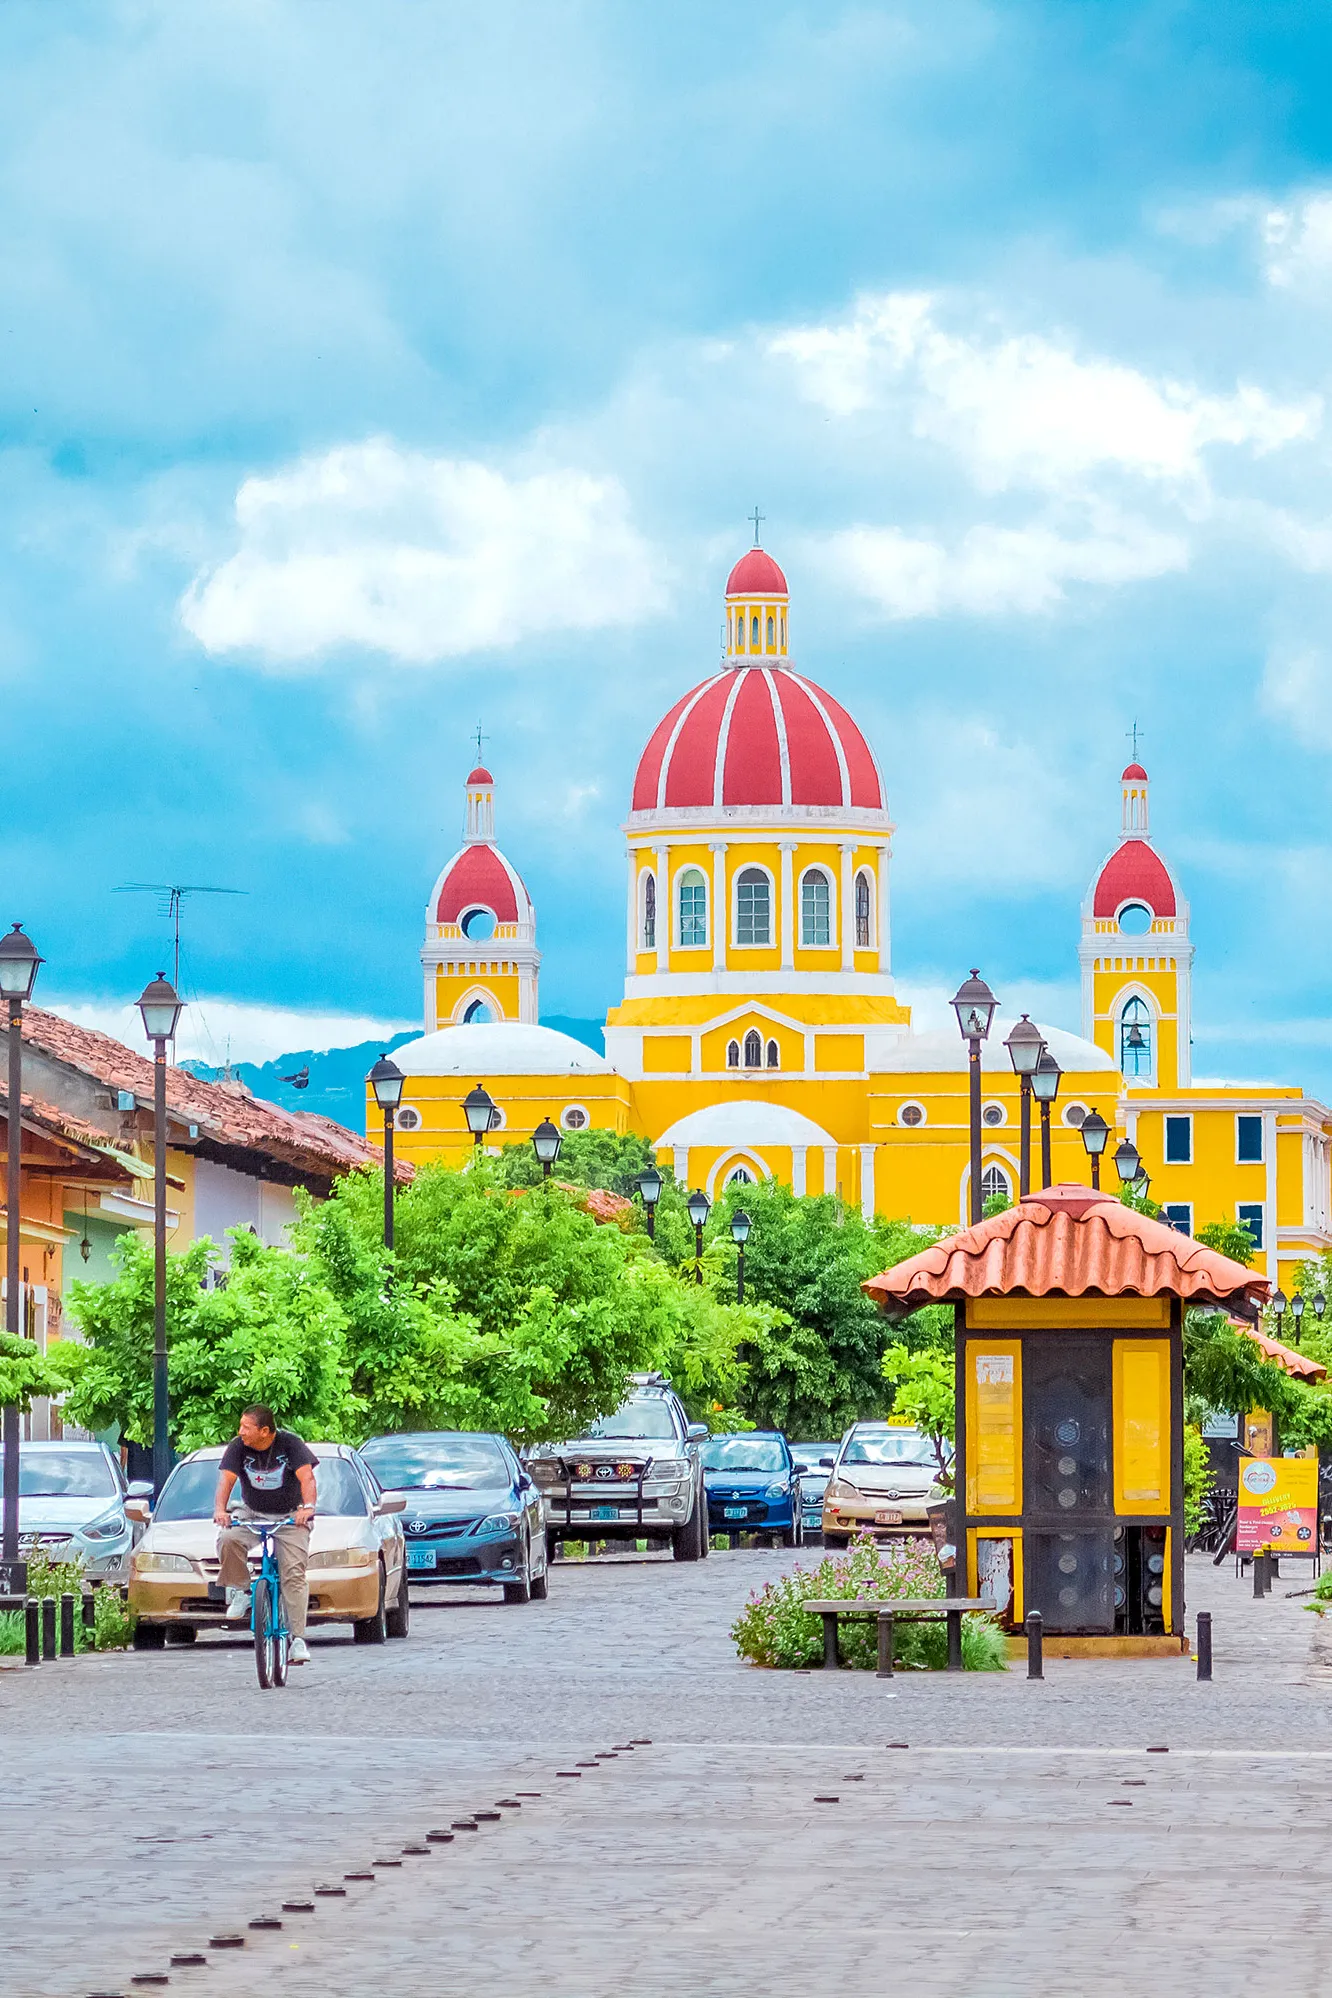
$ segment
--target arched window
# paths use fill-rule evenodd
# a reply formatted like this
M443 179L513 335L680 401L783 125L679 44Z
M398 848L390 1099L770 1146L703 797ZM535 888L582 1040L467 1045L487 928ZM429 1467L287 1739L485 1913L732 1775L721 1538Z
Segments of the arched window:
M761 868L749 867L741 871L737 879L736 928L736 944L744 946L768 946L771 942L771 893L769 879Z
M679 908L679 945L684 948L707 946L707 888L704 876L697 868L687 868L679 878L678 898Z
M1152 1071L1151 1016L1148 1006L1141 998L1133 997L1126 1002L1120 1014L1120 1063L1122 1073L1128 1078L1149 1077Z
M729 1172L726 1178L726 1185L748 1185L753 1184L753 1176L745 1166L737 1166Z
M769 648L775 647L775 618L769 614L766 621L766 641Z
M866 872L862 871L857 874L855 884L855 927L857 948L870 949L872 940L871 917L872 904L870 879Z
M463 1024L487 1024L493 1022L495 1016L491 1007L483 999L476 999L467 1006L463 1016Z
M754 613L751 620L751 649L757 649L760 644L760 622L759 615Z
M785 653L786 647L786 615L783 613L780 620L781 636L781 648L783 653Z
M642 943L644 949L653 951L656 947L656 885L654 875L649 871L644 874L643 903Z
M744 1047L744 1064L746 1068L757 1068L762 1066L762 1038L756 1030L751 1029L745 1034Z
M981 1183L982 1204L1001 1196L1006 1202L1011 1203L1012 1195L1011 1184L1004 1169L997 1164L991 1163L982 1172Z
M766 1055L766 1066L770 1069L777 1069L780 1064L780 1052L778 1043L773 1038L767 1042Z
M801 885L801 943L806 948L827 948L831 944L830 888L827 874L820 868L810 868L803 877Z
M738 1041L732 1039L727 1045L727 1068L740 1068L740 1047Z

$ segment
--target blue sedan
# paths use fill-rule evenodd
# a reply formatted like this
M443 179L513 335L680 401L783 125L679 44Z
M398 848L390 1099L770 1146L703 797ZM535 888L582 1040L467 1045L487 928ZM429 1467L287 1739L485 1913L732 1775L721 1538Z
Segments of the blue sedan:
M418 1432L373 1437L359 1451L385 1489L407 1496L402 1521L411 1583L501 1587L506 1604L545 1599L548 1589L548 1555L539 1493L504 1437L478 1432Z
M753 1431L743 1434L711 1437L700 1450L707 1493L710 1532L737 1536L741 1531L781 1537L784 1547L802 1545L803 1533L799 1500L799 1479L785 1435L774 1431Z

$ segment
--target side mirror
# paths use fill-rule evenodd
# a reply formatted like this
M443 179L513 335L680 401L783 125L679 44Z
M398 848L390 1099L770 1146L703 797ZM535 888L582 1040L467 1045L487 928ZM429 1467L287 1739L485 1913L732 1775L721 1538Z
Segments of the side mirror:
M803 1462L798 1461L794 1463L793 1468L796 1475L804 1475L809 1471L810 1466Z
M700 1423L690 1423L687 1430L687 1441L695 1442L708 1439L711 1433L707 1425Z
M147 1498L151 1499L154 1494L154 1488L151 1481L137 1480L129 1483L127 1487L127 1497L131 1499Z
M147 1523L151 1517L151 1508L146 1498L134 1497L126 1500L123 1508L127 1518L136 1523Z
M518 1482L518 1489L525 1492L533 1489L533 1480L525 1470L520 1474Z
M825 1456L819 1460L820 1468L834 1469L836 1461L834 1457Z
M400 1514L406 1510L408 1501L405 1494L386 1494L375 1505L373 1511L375 1517L383 1517Z

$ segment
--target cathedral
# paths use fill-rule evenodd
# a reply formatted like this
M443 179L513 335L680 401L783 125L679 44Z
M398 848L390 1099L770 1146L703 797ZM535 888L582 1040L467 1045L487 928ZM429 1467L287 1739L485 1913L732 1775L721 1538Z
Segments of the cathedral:
M494 777L480 765L467 776L464 840L430 891L423 949L425 1034L394 1055L407 1078L396 1124L402 1156L462 1162L470 1146L460 1100L478 1082L495 1101L492 1144L526 1142L546 1117L568 1132L594 1127L641 1134L682 1185L707 1189L775 1176L802 1193L834 1192L864 1211L938 1224L966 1220L970 1187L967 1050L957 1031L917 1033L893 986L890 912L891 817L883 775L870 744L838 700L797 668L789 649L789 587L775 559L754 546L731 569L724 600L725 651L717 669L675 701L649 737L634 775L625 825L625 991L605 1022L605 1056L538 1023L536 914L519 872L496 843ZM1151 841L1147 771L1135 761L1122 773L1119 834L1081 908L1082 1033L1040 1026L1061 1073L1050 1126L1053 1180L1087 1180L1089 1163L1079 1126L1094 1108L1108 1123L1107 1185L1118 1184L1110 1158L1120 1137L1132 1138L1168 1219L1183 1231L1224 1218L1250 1230L1257 1266L1272 1278L1332 1243L1331 1111L1295 1087L1192 1079L1190 909L1176 878ZM999 1016L982 1051L982 1194L1017 1197L1020 1099ZM1041 1183L1039 1134L1033 1134L1032 1185Z

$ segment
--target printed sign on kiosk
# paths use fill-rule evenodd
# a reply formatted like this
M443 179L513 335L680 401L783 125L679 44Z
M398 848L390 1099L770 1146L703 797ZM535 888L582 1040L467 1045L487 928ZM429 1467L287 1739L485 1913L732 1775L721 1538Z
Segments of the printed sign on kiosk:
M1318 1460L1305 1457L1257 1457L1243 1460L1239 1471L1236 1553L1244 1554L1268 1547L1277 1553L1312 1554L1317 1548Z

